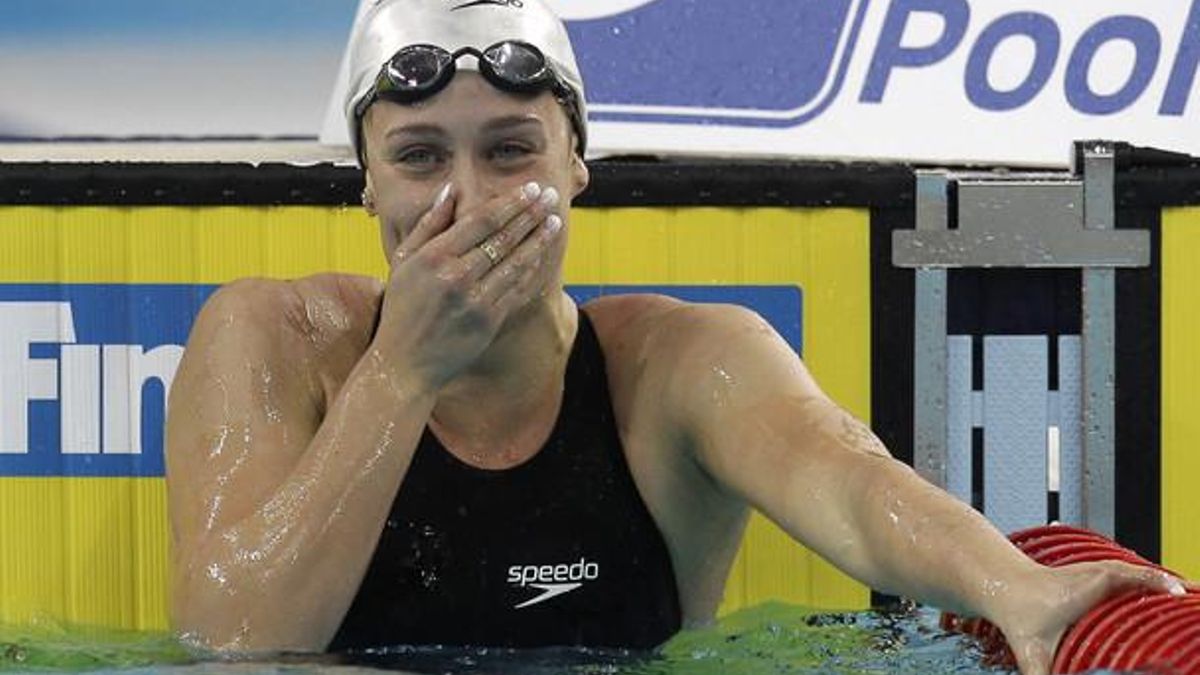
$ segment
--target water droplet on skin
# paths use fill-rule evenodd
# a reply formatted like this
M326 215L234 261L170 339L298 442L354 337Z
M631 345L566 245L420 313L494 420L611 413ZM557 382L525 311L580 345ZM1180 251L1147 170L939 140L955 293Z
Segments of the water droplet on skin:
M279 407L275 404L272 385L273 375L269 368L264 366L259 372L260 394L262 398L264 410L264 415L269 423L276 424L282 422L282 416Z
M220 456L224 450L226 441L232 429L227 425L222 425L219 429L216 439L214 439L209 451L209 459L213 459Z
M223 569L218 564L214 563L209 565L206 569L207 574L210 579L217 582L218 586L223 587L228 583L228 581Z
M714 404L719 407L723 407L728 404L731 393L737 384L737 379L720 366L715 364L711 370L714 377L714 383L711 392L711 399Z
M206 530L210 531L214 529L216 522L221 510L221 504L223 500L223 494L219 491L210 498L209 505L208 516L206 520Z

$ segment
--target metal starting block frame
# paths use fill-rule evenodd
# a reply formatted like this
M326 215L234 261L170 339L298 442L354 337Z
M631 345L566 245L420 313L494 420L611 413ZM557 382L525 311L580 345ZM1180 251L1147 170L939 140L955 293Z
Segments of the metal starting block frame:
M893 232L893 265L915 269L914 466L923 477L946 488L952 463L949 418L947 307L948 268L1082 268L1082 324L1078 430L1082 444L1082 471L1074 475L1062 474L1061 482L1082 495L1082 525L1112 537L1115 533L1115 269L1148 267L1152 260L1150 231L1115 228L1116 143L1105 141L1077 141L1070 172L992 172L917 171L916 229Z

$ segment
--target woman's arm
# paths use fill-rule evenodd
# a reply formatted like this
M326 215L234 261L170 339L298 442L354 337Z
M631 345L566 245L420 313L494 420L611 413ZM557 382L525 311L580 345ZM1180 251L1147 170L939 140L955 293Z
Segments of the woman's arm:
M310 309L286 282L253 281L237 283L218 292L199 315L172 390L168 424L167 479L174 538L173 613L177 629L214 648L241 650L320 650L330 641L357 590L386 517L433 405L433 395L416 380L407 380L381 363L378 350L365 345L367 336L340 335L313 349L310 341L323 339L320 326L298 330L288 314L305 322ZM316 372L337 366L321 359L348 360L349 375L326 409ZM362 359L338 351L364 352Z
M1112 590L1134 584L1165 591L1174 582L1158 572L1116 563L1053 569L1037 565L1017 550L979 513L917 476L909 467L895 460L868 428L825 396L791 348L758 315L738 307L682 305L661 321L650 348L656 373L647 380L658 384L668 420L690 453L719 486L763 512L794 537L858 579L878 589L900 594L948 609L990 618L1006 632L1026 673L1045 673L1057 641L1072 621Z

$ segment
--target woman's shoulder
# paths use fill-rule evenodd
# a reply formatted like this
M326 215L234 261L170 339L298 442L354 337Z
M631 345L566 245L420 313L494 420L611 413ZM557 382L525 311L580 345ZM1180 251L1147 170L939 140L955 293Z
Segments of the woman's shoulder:
M597 331L602 334L623 329L627 330L650 321L688 303L666 295L645 293L632 293L601 296L587 302L581 306L596 327Z
M345 343L365 345L370 340L379 306L382 300L382 283L372 277L330 273L289 280L245 278L225 284L206 302L193 328L192 340L215 331L240 336L248 348L254 345L280 352L280 356L295 356L297 350L328 352L330 347Z
M607 339L627 341L638 338L646 339L657 333L677 333L680 328L687 328L691 335L703 335L705 327L717 327L732 320L742 320L745 315L754 314L741 306L715 303L692 303L670 296L658 294L621 294L600 297L583 304L582 309L588 314L603 344ZM677 339L682 336L675 334L670 339Z
M602 296L583 304L580 309L587 314L605 353L610 372L618 374L627 366L633 373L640 370L639 362L647 356L646 347L651 343L656 332L669 321L673 314L690 306L687 302L666 295L637 293Z
M373 325L373 318L382 299L382 283L375 278L350 274L327 273L290 280L259 278L243 278L222 285L205 304L200 316L216 314L226 322L236 319L253 328L274 330L291 328L303 333L332 329L345 329L366 320Z
M372 339L378 308L382 300L382 284L374 278L342 274L322 274L293 280L250 278L233 281L221 287L206 303L193 325L181 369L188 373L197 369L224 380L246 370L246 364L255 364L278 374L279 386L307 391L315 400L326 399L337 390Z
M665 295L645 294L602 296L582 306L595 328L598 339L603 348L611 371L619 373L625 370L642 382L647 375L665 369L678 376L690 371L697 362L694 356L729 348L732 342L746 339L747 335L762 333L770 328L761 317L748 308L731 304L689 302Z

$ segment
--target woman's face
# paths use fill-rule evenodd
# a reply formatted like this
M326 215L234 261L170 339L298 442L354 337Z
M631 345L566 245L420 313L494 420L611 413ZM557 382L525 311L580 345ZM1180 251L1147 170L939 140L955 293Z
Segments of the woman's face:
M456 199L455 219L500 194L516 194L518 187L533 180L545 187L555 187L564 198L559 210L565 224L569 222L568 201L586 187L588 176L586 166L574 151L574 136L565 110L548 91L532 96L519 96L498 90L474 71L460 70L447 87L429 99L408 106L380 99L369 108L363 120L367 191L380 222L382 243L388 260L399 242L410 233L445 184L453 183ZM562 250L555 252L556 267L561 265Z

